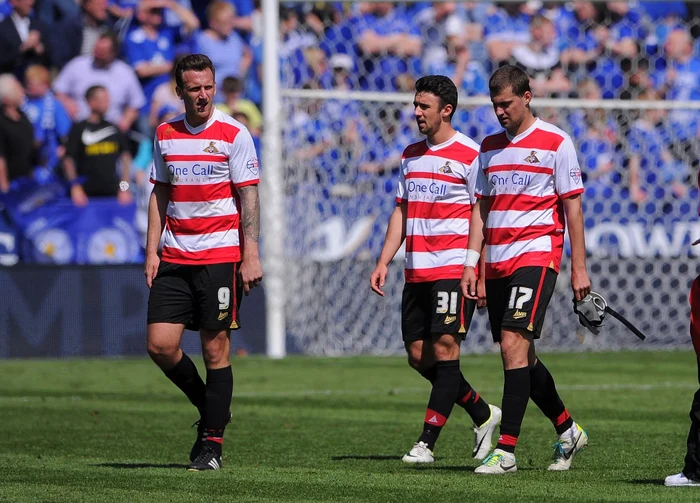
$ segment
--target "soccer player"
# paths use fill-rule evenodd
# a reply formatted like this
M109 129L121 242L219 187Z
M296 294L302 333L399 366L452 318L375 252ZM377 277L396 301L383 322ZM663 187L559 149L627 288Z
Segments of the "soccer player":
M414 114L420 132L426 136L426 140L409 145L403 153L395 208L391 216L380 258L370 278L371 289L382 297L388 265L406 239L405 285L402 300L402 332L410 366L431 382L432 386L422 433L413 447L402 459L408 463L432 463L434 445L455 403L464 408L473 420L475 436L474 458L483 459L491 449L491 437L500 421L501 410L487 403L466 381L460 370L460 344L467 332L476 304L475 300L464 300L460 290L460 280L465 261L478 149L477 143L453 129L451 122L458 100L458 90L449 78L442 76L427 76L418 80L415 87Z
M243 125L214 108L215 76L213 64L205 55L193 54L181 59L175 68L176 92L185 104L185 113L159 126L156 131L151 179L155 186L150 198L145 273L150 292L148 311L148 352L153 360L198 409L200 416L197 439L190 454L190 471L220 469L224 431L231 417L229 412L233 388L233 376L229 358L230 330L239 328L238 312L242 289L246 294L262 280L262 272L258 252L259 224L258 161L251 136ZM199 331L206 370L206 386L193 362L179 347L185 327ZM163 241L161 255L157 252L161 235Z
M673 487L682 486L695 486L700 487L700 388L693 397L690 413L691 425L687 440L687 449L683 469L680 473L666 477L664 485ZM691 313L690 318L690 333L693 346L697 356L698 372L698 379L700 383L700 275L692 283L690 294Z
M519 68L508 65L496 70L489 82L490 95L497 118L505 131L484 138L479 155L480 167L476 182L476 201L471 215L469 245L462 281L463 294L470 299L477 299L477 277L475 269L485 240L486 299L493 339L499 343L504 367L504 386L500 435L496 448L474 472L482 474L514 473L517 469L514 453L529 397L552 422L559 437L549 470L568 470L575 455L587 445L588 435L571 417L558 394L551 374L536 355L534 340L540 337L547 307L555 287L563 249L565 216L571 244L571 284L576 301L584 298L592 289L587 272L581 197L583 190L580 170L573 142L567 134L555 126L533 116L529 106L532 99L528 75Z

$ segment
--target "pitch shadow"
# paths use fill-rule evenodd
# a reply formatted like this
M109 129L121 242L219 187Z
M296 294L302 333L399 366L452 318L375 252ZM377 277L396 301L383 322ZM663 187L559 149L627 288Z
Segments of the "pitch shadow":
M400 460L400 456L392 455L369 455L365 456L353 455L346 455L342 456L332 456L331 460L335 461L352 460L366 460L373 461L396 460Z
M118 469L139 469L156 468L179 469L185 469L189 466L184 464L170 463L160 463L162 464L154 463L101 463L92 465L98 467L104 467Z
M639 485L656 485L663 486L664 484L664 479L634 479L636 480L631 480L627 482L629 483Z

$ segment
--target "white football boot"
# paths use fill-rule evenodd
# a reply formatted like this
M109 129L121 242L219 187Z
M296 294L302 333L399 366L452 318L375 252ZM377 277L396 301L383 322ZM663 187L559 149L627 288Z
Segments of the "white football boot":
M676 487L693 486L700 487L700 481L687 478L683 473L677 473L679 474L672 475L665 478L664 485L670 487Z
M588 435L575 421L572 426L559 437L559 441L554 445L553 463L549 465L548 470L553 471L562 471L569 470L574 457L586 447L588 443Z
M415 443L412 449L408 453L403 456L402 461L408 463L416 464L419 463L434 463L434 457L433 453L425 442L420 441Z
M492 436L501 422L502 413L501 409L493 405L489 405L490 411L491 413L489 419L480 426L474 425L473 432L474 430L475 438L474 448L472 454L474 459L483 460L491 451L492 447Z
M496 448L489 456L484 459L481 465L474 470L474 473L478 474L499 475L510 473L514 473L517 471L516 460L514 454Z

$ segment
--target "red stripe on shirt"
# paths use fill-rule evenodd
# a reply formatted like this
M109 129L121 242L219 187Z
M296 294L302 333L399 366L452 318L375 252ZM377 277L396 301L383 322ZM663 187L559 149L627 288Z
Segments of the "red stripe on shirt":
M562 248L558 248L549 253L540 251L524 253L511 259L499 262L486 262L486 279L495 279L505 277L511 275L518 269L531 266L546 267L552 267L558 273L560 268Z
M427 172L411 172L406 174L406 179L412 179L417 178L429 180L436 180L448 182L458 184L462 184L466 185L466 180L459 178L437 173Z
M166 140L194 139L206 141L232 143L240 130L234 125L218 121L214 121L210 126L197 134L193 134L187 129L183 120L161 124L157 129L156 136L159 141Z
M442 235L430 236L412 235L406 237L406 252L436 252L454 249L466 249L468 244L468 235L463 235L455 234L453 235Z
M549 209L557 205L558 195L545 196L543 197L531 196L523 194L499 194L501 195L492 196L488 198L491 203L490 208L491 211L504 211L508 210L519 211L536 211Z
M485 171L486 175L496 172L525 172L541 174L553 174L554 170L552 167L536 166L525 164L503 164L499 165L489 166Z
M421 282L434 281L442 279L461 279L464 268L464 265L452 265L448 266L444 266L431 268L413 269L406 268L405 273L405 278L406 282Z
M402 159L414 158L424 156L435 156L462 163L469 164L478 156L478 151L456 140L448 146L435 150L431 150L425 141L410 145L403 151Z
M223 247L193 252L184 251L176 248L163 246L162 257L165 261L179 264L192 265L216 264L221 263L236 262L240 261L240 248L236 246Z
M555 223L548 225L532 225L525 227L514 227L486 228L485 232L486 238L486 242L499 245L512 243L518 241L532 240L540 237L553 235L561 231L563 234L563 229L561 225Z
M164 161L169 163L170 162L218 162L225 161L229 158L225 155L196 154L186 154L188 155L180 154L172 154L164 156Z
M514 147L527 149L556 151L564 140L564 137L554 132L547 131L539 128L533 131L524 138L520 139L517 143L513 143L507 137L505 132L486 137L481 144L481 152L485 153L490 151L499 150L509 147Z
M444 219L462 218L469 219L471 215L472 204L443 203L439 203L420 201L413 201L408 204L407 218L421 218Z
M234 215L229 215L209 217L204 217L181 219L176 219L166 215L166 224L169 230L175 234L192 235L208 234L237 229L239 224L239 214Z
M170 197L172 202L196 202L216 200L234 197L234 189L231 181L210 184L192 185L171 185Z
M579 194L585 193L583 188L578 188L565 193L564 193L559 196L562 198L569 198Z

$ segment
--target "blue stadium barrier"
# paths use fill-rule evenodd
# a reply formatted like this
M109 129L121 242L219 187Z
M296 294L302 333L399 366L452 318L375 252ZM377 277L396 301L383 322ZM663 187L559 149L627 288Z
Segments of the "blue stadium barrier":
M146 324L148 289L145 283L142 266L39 266L20 265L0 269L0 358L55 357L105 357L146 356ZM265 351L265 298L263 288L256 288L243 300L241 312L241 330L231 332L232 353L242 348L249 353L261 353ZM187 353L202 354L198 334L188 331L183 338L183 348Z

